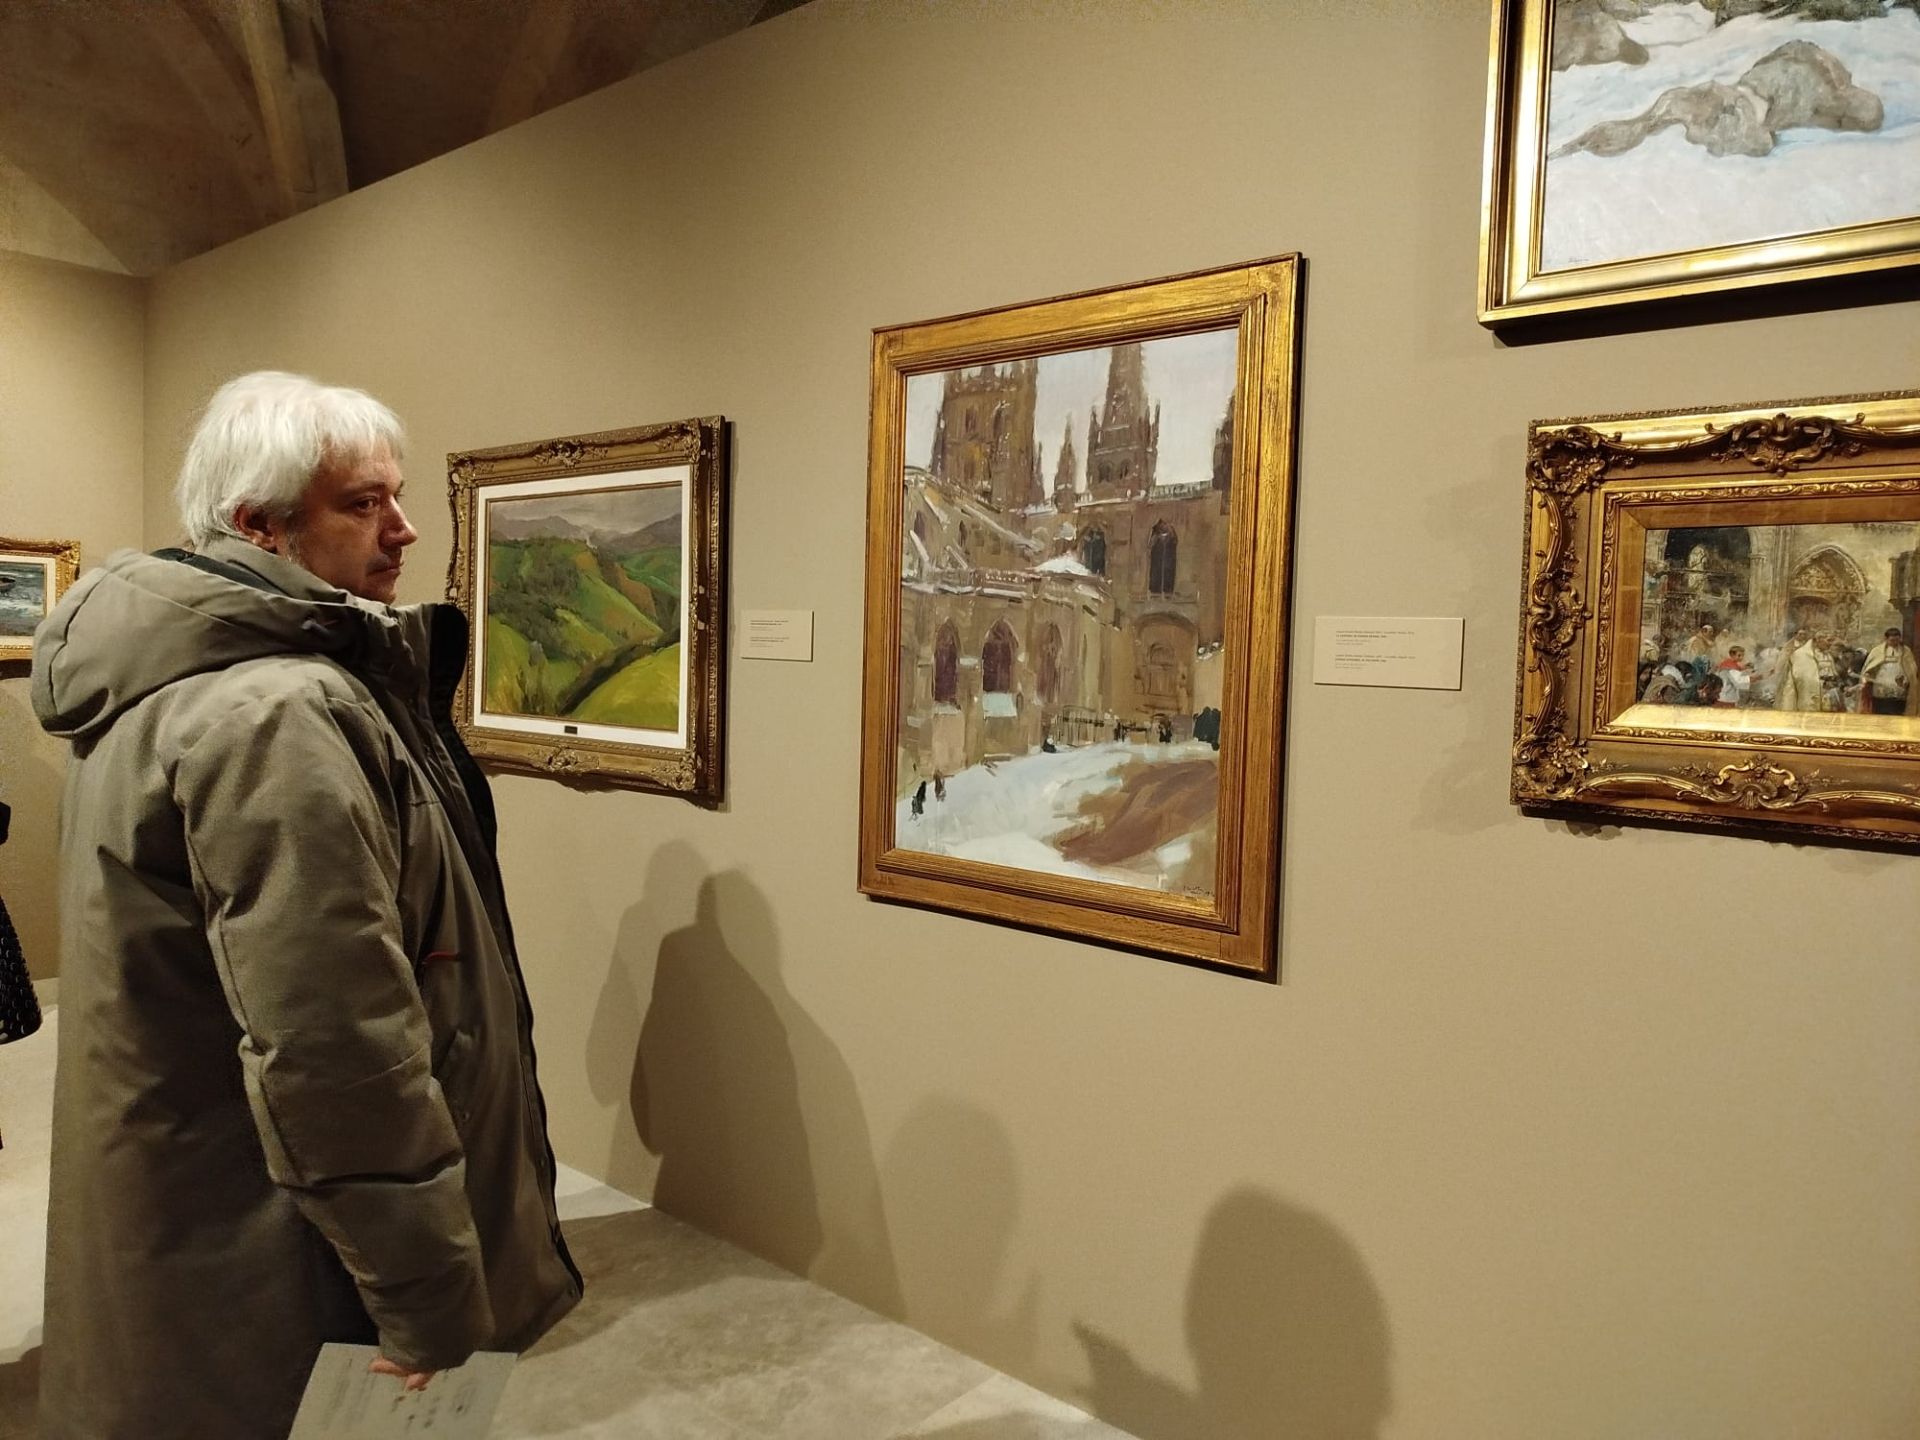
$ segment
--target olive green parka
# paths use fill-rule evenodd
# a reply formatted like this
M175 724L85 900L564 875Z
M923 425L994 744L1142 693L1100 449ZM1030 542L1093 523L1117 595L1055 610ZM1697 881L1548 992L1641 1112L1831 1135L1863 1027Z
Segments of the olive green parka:
M449 1368L477 1349L524 1349L578 1301L581 1283L560 1237L527 1002L494 855L492 801L449 719L468 629L450 606L385 607L356 600L279 556L226 539L196 555L120 553L80 580L38 631L32 685L41 724L73 745L62 818L62 948L41 1417L45 1440L258 1440L285 1435L320 1343L371 1342L409 1369Z

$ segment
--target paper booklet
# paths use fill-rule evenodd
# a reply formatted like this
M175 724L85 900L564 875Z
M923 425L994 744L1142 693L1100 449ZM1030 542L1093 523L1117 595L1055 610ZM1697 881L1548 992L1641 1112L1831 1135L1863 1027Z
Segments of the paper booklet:
M424 1389L408 1393L401 1378L368 1372L368 1364L379 1354L377 1346L326 1344L318 1355L288 1440L409 1440L430 1436L437 1440L482 1440L489 1432L492 1419L517 1357L509 1352L478 1352L460 1367L436 1373Z

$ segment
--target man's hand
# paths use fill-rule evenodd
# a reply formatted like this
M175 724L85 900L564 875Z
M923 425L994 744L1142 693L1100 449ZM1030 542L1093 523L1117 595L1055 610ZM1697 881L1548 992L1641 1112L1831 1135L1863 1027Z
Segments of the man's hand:
M406 1392L416 1392L424 1389L437 1371L411 1371L381 1356L376 1356L369 1364L369 1372L402 1378Z

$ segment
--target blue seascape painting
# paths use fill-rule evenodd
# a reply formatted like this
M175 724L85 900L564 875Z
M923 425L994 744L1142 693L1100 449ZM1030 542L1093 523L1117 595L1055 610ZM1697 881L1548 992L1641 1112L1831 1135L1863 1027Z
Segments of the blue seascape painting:
M30 637L47 612L47 567L39 563L0 560L0 637Z

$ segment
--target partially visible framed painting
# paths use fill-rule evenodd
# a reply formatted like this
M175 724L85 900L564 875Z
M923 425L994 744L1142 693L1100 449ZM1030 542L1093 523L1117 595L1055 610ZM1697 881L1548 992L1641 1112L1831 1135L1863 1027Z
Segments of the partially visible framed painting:
M1537 423L1530 432L1528 537L1511 795L1528 810L1768 833L1780 838L1843 839L1920 849L1920 471L1920 393Z
M724 419L702 418L449 455L450 497L456 534L448 591L473 622L469 664L456 704L456 722L474 755L496 766L569 779L662 791L714 805L722 794L726 433Z
M1482 239L1480 320L1491 325L1572 311L1920 265L1920 9L1910 0L1495 0Z
M873 347L860 858L860 887L869 895L1042 929L1267 978L1274 977L1300 259L1296 256L875 332Z
M0 662L31 660L34 631L78 575L80 548L79 542L23 540L0 537Z

